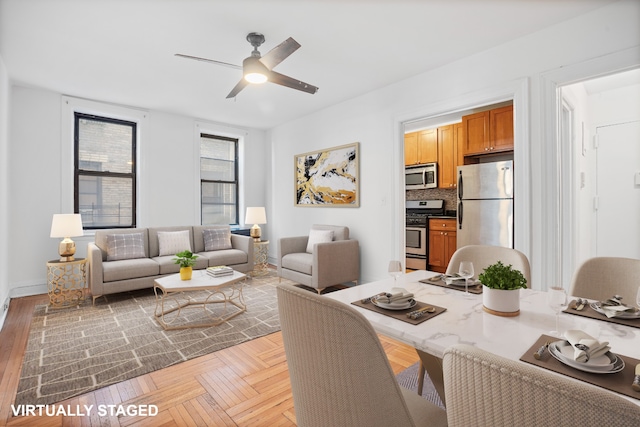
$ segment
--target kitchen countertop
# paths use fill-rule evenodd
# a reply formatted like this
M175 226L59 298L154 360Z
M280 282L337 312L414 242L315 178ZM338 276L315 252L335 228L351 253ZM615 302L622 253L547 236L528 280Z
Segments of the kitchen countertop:
M430 220L437 219L457 219L457 217L455 216L444 215L440 216L434 215L429 217Z

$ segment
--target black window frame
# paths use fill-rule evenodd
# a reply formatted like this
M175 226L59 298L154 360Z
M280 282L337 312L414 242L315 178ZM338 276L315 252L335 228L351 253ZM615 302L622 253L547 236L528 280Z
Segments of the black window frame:
M208 224L203 224L203 202L202 185L203 183L226 184L235 184L235 222L228 225L239 225L239 165L238 167L239 159L238 153L239 143L239 139L237 138L221 136L202 132L200 134L200 138L206 138L218 140L229 141L234 143L234 180L232 181L203 179L201 173L201 165L199 170L200 178L200 212L201 214L200 219L201 225L210 225ZM199 141L199 165L202 158L202 154L200 149L201 145L201 141Z
M107 177L114 178L130 178L132 183L131 218L131 225L115 225L93 226L83 225L84 229L92 230L99 229L111 229L120 228L125 229L132 228L136 228L137 224L137 160L136 156L137 150L137 123L130 121L108 117L89 114L78 112L74 112L74 213L80 213L79 198L80 194L79 181L81 176ZM90 120L127 126L131 126L132 130L131 153L132 168L130 173L103 171L88 170L80 169L79 152L79 123L81 119Z

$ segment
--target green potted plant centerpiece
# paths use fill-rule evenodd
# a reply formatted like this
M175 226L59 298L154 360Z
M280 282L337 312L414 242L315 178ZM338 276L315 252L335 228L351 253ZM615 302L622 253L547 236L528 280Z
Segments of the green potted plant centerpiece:
M190 280L192 276L192 268L195 264L198 257L199 256L194 254L190 251L186 250L175 254L177 258L174 258L175 264L180 265L180 276L181 280Z
M504 265L500 260L496 263L486 267L478 277L483 286L483 309L491 314L509 317L519 315L519 289L523 288L527 288L527 281L523 274L518 270L512 268L512 265Z

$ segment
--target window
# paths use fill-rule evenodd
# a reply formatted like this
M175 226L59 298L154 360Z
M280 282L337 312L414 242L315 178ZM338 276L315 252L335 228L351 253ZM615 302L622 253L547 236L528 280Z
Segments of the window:
M135 160L136 144L136 123L84 114L75 112L74 117L74 211L81 214L84 229L113 228L121 228L136 227L136 206L135 202L136 174Z
M238 139L202 134L200 140L200 168L201 190L201 220L203 225L210 224L238 224L238 174L237 157Z

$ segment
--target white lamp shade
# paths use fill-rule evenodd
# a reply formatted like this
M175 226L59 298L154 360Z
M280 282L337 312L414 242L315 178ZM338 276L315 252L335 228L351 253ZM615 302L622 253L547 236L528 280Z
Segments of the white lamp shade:
M60 237L74 237L83 235L83 229L81 215L79 214L54 214L52 222L50 236L51 238Z
M266 217L265 207L247 207L246 211L245 224L267 224Z

